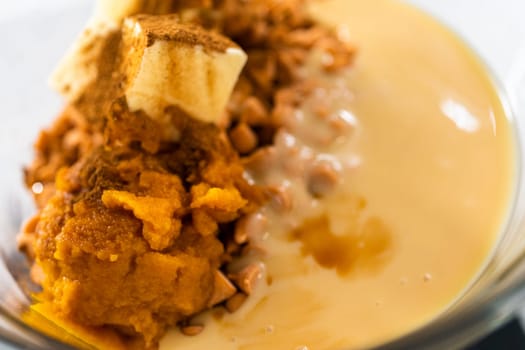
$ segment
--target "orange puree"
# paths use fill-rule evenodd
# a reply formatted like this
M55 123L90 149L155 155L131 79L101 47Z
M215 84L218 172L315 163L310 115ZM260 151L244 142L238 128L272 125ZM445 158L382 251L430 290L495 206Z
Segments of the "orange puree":
M182 135L181 144L157 157L129 148L96 149L91 155L71 168L60 171L56 181L56 192L39 214L34 234L35 274L44 289L39 298L47 305L36 307L38 311L45 314L51 309L54 314L49 317L72 321L87 327L110 326L128 337L128 346L153 347L166 328L218 302L214 293L222 293L223 286L215 282L217 273L225 254L223 246L216 235L220 225L234 220L262 198L260 192L244 183L239 159L220 135L217 127L196 122ZM198 146L190 139L199 134L208 136ZM172 168L170 162L186 164L179 174Z
M44 316L87 343L98 347L155 348L168 327L179 326L184 335L197 335L206 325L193 322L196 315L217 305L233 312L255 292L266 266L258 261L243 264L244 257L265 254L251 234L252 214L270 198L284 207L292 206L283 188L259 186L245 170L261 160L261 154L272 153L276 134L304 98L314 93L319 83L317 77L303 74L312 49L326 56L321 69L327 75L334 75L352 65L355 49L350 43L339 38L332 29L320 25L311 18L303 1L229 0L214 2L189 0L167 2L173 6L147 6L129 9L128 13L177 11L186 6L198 8L168 16L140 15L140 25L124 34L117 25L82 49L88 53L82 59L91 75L87 85L64 86L69 104L51 128L42 132L35 146L36 158L26 170L26 183L31 189L36 182L44 189L34 196L40 211L25 228L19 244L33 263L32 279L43 288L28 318L35 325L35 314ZM133 52L141 52L127 36L140 36L143 29L149 39L161 38L163 42L183 39L168 33L186 33L185 45L196 51L207 49L199 35L217 38L226 46L208 48L220 51L233 47L229 37L247 52L248 60L222 116L205 116L226 122L213 124L193 119L187 104L173 104L161 109L155 119L145 111L132 109L128 94L123 91L136 72L129 67ZM339 175L328 165L321 164L309 172L311 193L320 198L334 188ZM167 80L169 68L159 68L158 82ZM194 78L213 83L214 77L209 71ZM186 97L197 106L203 96L190 94ZM343 123L334 120L334 131L348 130ZM313 247L313 253L305 249L305 254L322 255ZM122 19L115 8L116 25ZM176 65L166 53L166 62ZM185 80L180 85L187 87L192 83Z

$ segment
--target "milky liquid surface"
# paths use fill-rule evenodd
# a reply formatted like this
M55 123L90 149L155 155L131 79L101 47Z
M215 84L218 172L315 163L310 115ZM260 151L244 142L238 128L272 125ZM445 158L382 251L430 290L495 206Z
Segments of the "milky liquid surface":
M254 181L284 189L292 196L292 207L284 210L268 204L259 214L267 219L263 231L257 233L258 243L268 252L263 258L266 270L254 293L237 312L216 317L212 310L193 321L205 324L204 332L195 337L187 337L174 330L163 339L160 349L334 349L367 347L398 337L428 322L446 309L478 275L498 240L509 206L515 171L512 131L496 91L483 67L461 42L439 24L417 10L396 1L333 0L316 3L312 10L325 23L339 26L339 34L356 43L359 49L354 68L334 77L320 77L321 87L305 101L292 122L276 138L276 151L280 161L262 173L249 173ZM304 175L312 164L327 162L340 176L336 189L321 199L309 196ZM316 105L328 101L330 118L322 120L315 115ZM319 75L318 62L327 58L314 54L308 67L312 75Z

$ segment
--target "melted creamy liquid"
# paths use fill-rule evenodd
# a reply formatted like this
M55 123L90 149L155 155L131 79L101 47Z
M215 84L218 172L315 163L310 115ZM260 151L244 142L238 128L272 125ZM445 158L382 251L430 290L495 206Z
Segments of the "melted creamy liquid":
M353 69L334 78L323 78L324 86L306 102L296 116L297 124L278 134L275 147L282 161L263 174L252 174L254 181L278 186L293 195L293 209L263 208L259 216L268 218L258 242L267 249L265 278L260 281L255 292L237 312L216 317L212 312L198 318L207 328L197 337L184 337L176 330L165 336L160 349L334 349L367 347L398 337L430 321L460 296L481 270L497 241L508 209L514 174L514 157L512 133L497 94L482 66L463 44L440 25L417 10L395 1L332 0L315 4L314 13L330 24L345 24L341 31L359 46L359 54ZM302 173L314 162L329 162L341 175L335 192L320 200L308 197ZM340 136L312 114L319 101L329 102L331 115L342 119L344 131Z

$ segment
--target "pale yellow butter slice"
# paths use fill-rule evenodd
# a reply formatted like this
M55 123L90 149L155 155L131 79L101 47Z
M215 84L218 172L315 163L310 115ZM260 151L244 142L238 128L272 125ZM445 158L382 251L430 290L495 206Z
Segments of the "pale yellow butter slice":
M229 97L247 58L246 54L236 45L224 37L191 25L179 24L174 16L152 16L140 15L125 20L123 26L123 50L127 81L125 92L128 105L131 111L142 110L152 118L161 122L166 122L165 107L177 106L195 118L207 122L219 123Z
M60 61L57 67L50 77L49 83L53 89L65 97L66 101L73 104L84 92L90 85L94 84L98 77L100 62L102 55L111 36L115 35L119 32L120 28L111 21L107 21L92 19L83 31L77 38L66 54Z

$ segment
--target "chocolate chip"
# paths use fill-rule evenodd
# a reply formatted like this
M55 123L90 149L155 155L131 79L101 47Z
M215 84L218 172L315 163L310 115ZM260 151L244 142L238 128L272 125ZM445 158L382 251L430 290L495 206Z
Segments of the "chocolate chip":
M326 195L332 191L336 186L339 180L339 176L338 172L334 169L333 165L328 162L320 162L312 167L309 172L307 181L308 191L315 197L322 197Z
M247 299L247 295L243 293L236 293L236 294L227 300L225 304L226 309L231 313L232 313L238 310L246 300Z
M233 145L241 154L245 154L249 153L255 149L258 143L258 139L256 134L252 130L246 123L240 123L229 132L230 138Z
M180 328L181 331L184 335L189 336L195 336L199 334L204 330L204 326L202 325L187 325L189 326L184 326Z

